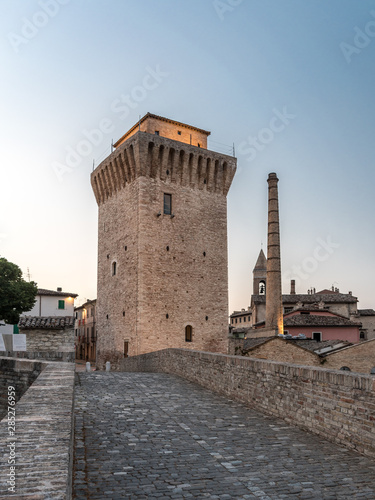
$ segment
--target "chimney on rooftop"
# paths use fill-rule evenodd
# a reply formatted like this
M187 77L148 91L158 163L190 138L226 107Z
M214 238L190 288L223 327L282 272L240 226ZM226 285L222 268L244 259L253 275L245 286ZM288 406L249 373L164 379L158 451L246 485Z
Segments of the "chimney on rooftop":
M57 290L58 292L62 292L62 288L61 287L57 287Z
M294 294L296 293L295 288L295 281L293 278L291 281L291 287L290 294Z

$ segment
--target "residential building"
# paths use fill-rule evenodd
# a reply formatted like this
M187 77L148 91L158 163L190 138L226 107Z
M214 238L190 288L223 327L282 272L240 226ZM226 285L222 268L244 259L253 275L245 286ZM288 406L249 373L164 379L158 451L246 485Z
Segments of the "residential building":
M97 338L96 321L96 299L94 300L89 300L80 306L75 308L74 318L75 316L74 332L76 359L87 360L85 361L96 362L96 342Z

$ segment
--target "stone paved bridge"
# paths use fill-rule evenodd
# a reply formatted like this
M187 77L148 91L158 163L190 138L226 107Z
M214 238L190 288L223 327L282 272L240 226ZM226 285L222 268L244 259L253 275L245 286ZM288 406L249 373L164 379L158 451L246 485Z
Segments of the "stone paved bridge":
M368 499L375 500L375 462L270 417L265 416L243 405L220 396L176 376L157 373L93 373L77 373L75 431L74 499L173 499L188 498L235 499Z

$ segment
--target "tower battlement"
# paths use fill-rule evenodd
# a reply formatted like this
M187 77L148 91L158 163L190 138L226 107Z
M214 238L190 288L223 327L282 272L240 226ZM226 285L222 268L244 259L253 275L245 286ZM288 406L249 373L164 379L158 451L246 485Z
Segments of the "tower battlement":
M218 153L196 146L146 132L138 131L119 145L94 171L91 175L91 182L97 203L101 204L139 177L143 176L161 180L167 183L176 184L215 193L227 194L236 170L236 158Z

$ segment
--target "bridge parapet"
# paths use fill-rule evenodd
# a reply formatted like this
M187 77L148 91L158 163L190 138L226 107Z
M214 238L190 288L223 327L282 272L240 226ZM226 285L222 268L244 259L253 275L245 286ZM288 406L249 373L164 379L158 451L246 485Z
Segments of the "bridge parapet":
M180 376L218 393L240 401L266 414L275 416L291 424L314 433L370 457L375 457L374 409L375 405L375 377L349 372L289 364L244 357L181 349L167 349L127 358L121 361L120 371L166 372Z

